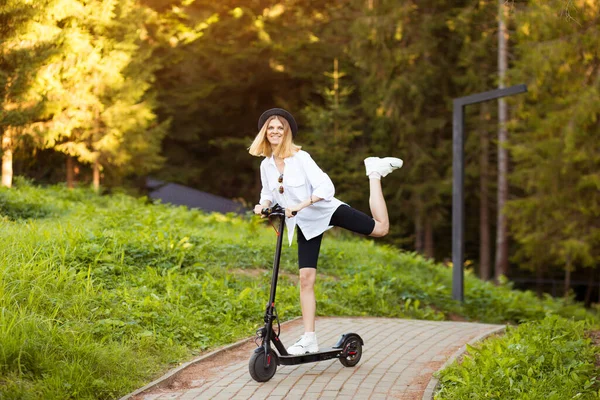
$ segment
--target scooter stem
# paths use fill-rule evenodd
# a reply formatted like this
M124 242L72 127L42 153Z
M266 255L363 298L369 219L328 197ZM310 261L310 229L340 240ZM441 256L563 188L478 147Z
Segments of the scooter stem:
M272 325L274 317L276 291L281 253L283 238L283 234L285 226L285 215L281 215L280 220L277 242L273 265L273 270L269 302L266 308L265 319L265 331L264 329L265 336L263 339L262 348L263 346L265 355L264 362L264 369L268 368L271 362L270 355L270 341L273 340L273 332ZM277 349L282 351L286 354L284 349Z
M280 219L276 249L273 265L273 270L269 303L268 307L271 309L274 307L275 302L276 290L278 278L279 267L281 255L283 236L285 225L285 216L281 216Z

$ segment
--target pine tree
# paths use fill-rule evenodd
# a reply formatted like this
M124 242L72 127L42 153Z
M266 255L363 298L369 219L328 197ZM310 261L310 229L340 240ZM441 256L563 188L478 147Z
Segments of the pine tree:
M17 0L9 0L0 5L0 134L2 138L2 185L8 187L12 186L12 155L19 142L24 135L32 133L31 124L38 116L43 106L44 98L34 90L39 71L47 59L57 52L53 45L56 38L56 31L49 31L45 29L48 18L47 14L61 5L61 1L51 1L25 2Z
M330 175L336 186L336 196L353 205L364 203L366 182L363 163L364 151L356 140L362 134L360 130L361 122L357 117L358 106L350 104L350 98L355 88L345 84L343 79L346 74L340 70L339 61L336 57L333 61L332 72L325 73L330 79L330 85L320 91L324 104L312 103L305 107L303 111L308 129L305 130L307 147L313 157L324 170Z
M144 41L144 23L149 16L147 10L138 6L134 1L97 0L92 2L77 3L78 14L63 26L65 44L71 51L65 53L55 62L60 72L52 75L52 84L56 89L47 94L52 106L48 108L44 136L46 146L53 148L92 166L94 188L98 191L102 167L112 167L109 175L118 180L125 174L131 173L142 175L159 166L162 160L159 156L160 143L166 131L166 124L157 124L153 109L153 100L149 93L154 71L158 66L151 58L151 48Z
M496 175L496 170L490 166L496 154L491 145L493 141L493 133L497 128L497 123L494 119L495 113L490 103L466 107L465 148L466 161L465 178L465 189L468 194L466 198L467 207L475 207L473 200L477 191L479 192L479 224L478 229L471 223L472 219L468 217L465 237L467 258L474 256L468 250L474 247L473 242L479 242L479 277L487 281L492 275L491 257L492 253L490 233L494 225L490 219L491 205L494 197L490 193L495 186L492 181ZM458 87L458 95L462 96L492 90L497 84L497 56L498 6L496 0L483 0L465 5L449 22L452 31L460 37L461 45L458 62L459 69L452 75Z
M507 208L511 229L520 246L515 258L530 269L558 268L564 273L567 289L571 272L579 268L595 268L600 260L600 151L598 138L600 110L600 58L597 53L600 46L600 2L579 2L575 21L559 15L562 3L558 1L536 1L517 14L518 58L513 72L516 80L528 82L529 96L517 99L519 122L515 126L514 142L510 148L515 165L511 178L522 194L518 199L510 200Z
M113 48L108 61L114 63L113 58L126 59L127 63L120 69L118 81L109 86L102 97L104 109L101 115L101 123L105 128L105 133L94 145L98 155L99 164L110 166L108 173L116 182L128 174L143 176L160 167L164 160L160 154L162 140L167 133L168 121L158 123L155 113L156 103L152 87L155 72L160 65L152 56L153 47L148 43L144 25L151 16L147 9L139 7L136 1L130 0L126 1L122 0L115 4L114 15L106 33Z
M272 107L284 107L296 116L300 128L299 145L305 144L305 122L300 112L308 102L319 102L317 90L329 84L322 72L329 70L332 59L344 52L338 34L341 22L335 21L333 12L344 11L344 4L331 0L291 0L279 2L261 1L243 3L233 0L216 2L205 0L193 2L173 2L156 6L164 23L155 29L155 36L162 45L155 53L165 64L157 74L159 110L161 120L172 120L170 131L163 143L164 154L170 161L159 176L165 180L176 181L228 197L244 197L253 201L258 191L256 159L248 156L247 149L256 133L256 121L263 111ZM219 179L213 179L215 170L219 170Z
M447 22L454 11L455 5L436 2L405 2L401 4L394 1L381 0L372 2L362 2L366 15L354 25L355 43L350 52L361 71L360 91L367 117L371 122L365 137L369 141L371 154L397 154L406 161L401 176L392 176L385 186L397 188L387 196L396 201L402 199L403 207L395 207L390 210L390 216L397 225L400 221L413 221L413 228L405 226L403 231L396 231L397 244L404 243L408 233L414 232L415 248L429 256L434 256L434 232L443 226L450 192L449 168L451 164L451 128L447 112L447 105L454 86L448 73L458 51L456 39L450 34Z

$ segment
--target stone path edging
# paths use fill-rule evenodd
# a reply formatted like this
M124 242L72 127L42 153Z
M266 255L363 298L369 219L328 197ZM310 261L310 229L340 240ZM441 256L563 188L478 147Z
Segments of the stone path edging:
M206 354L202 355L171 370L162 376L142 387L120 398L120 400L129 400L131 398L160 385L164 385L168 384L170 380L174 379L177 374L187 368L193 365L211 358L225 351L234 349L252 341L255 337L249 337L229 345L218 348L213 351ZM297 317L295 318L281 323L282 326L294 322L302 317Z

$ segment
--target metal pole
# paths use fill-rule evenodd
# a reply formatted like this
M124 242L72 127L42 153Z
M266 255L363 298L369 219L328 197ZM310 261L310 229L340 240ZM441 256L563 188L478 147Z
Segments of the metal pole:
M453 273L452 296L454 300L464 301L464 273L463 269L464 253L464 113L466 105L478 103L512 95L528 91L526 85L522 84L505 88L493 90L459 98L453 99L453 179L452 232L452 253Z
M464 182L464 105L458 100L454 100L453 109L453 186L452 219L452 256L453 270L452 295L453 299L463 301L464 297L464 281L463 269L464 247Z

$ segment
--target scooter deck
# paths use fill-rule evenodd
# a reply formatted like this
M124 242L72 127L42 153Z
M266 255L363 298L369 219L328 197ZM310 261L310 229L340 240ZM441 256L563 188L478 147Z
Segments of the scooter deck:
M319 352L313 353L309 353L301 355L291 355L279 356L278 359L280 365L294 365L306 363L315 362L336 358L338 358L341 353L343 349L341 348L333 348L322 348Z

